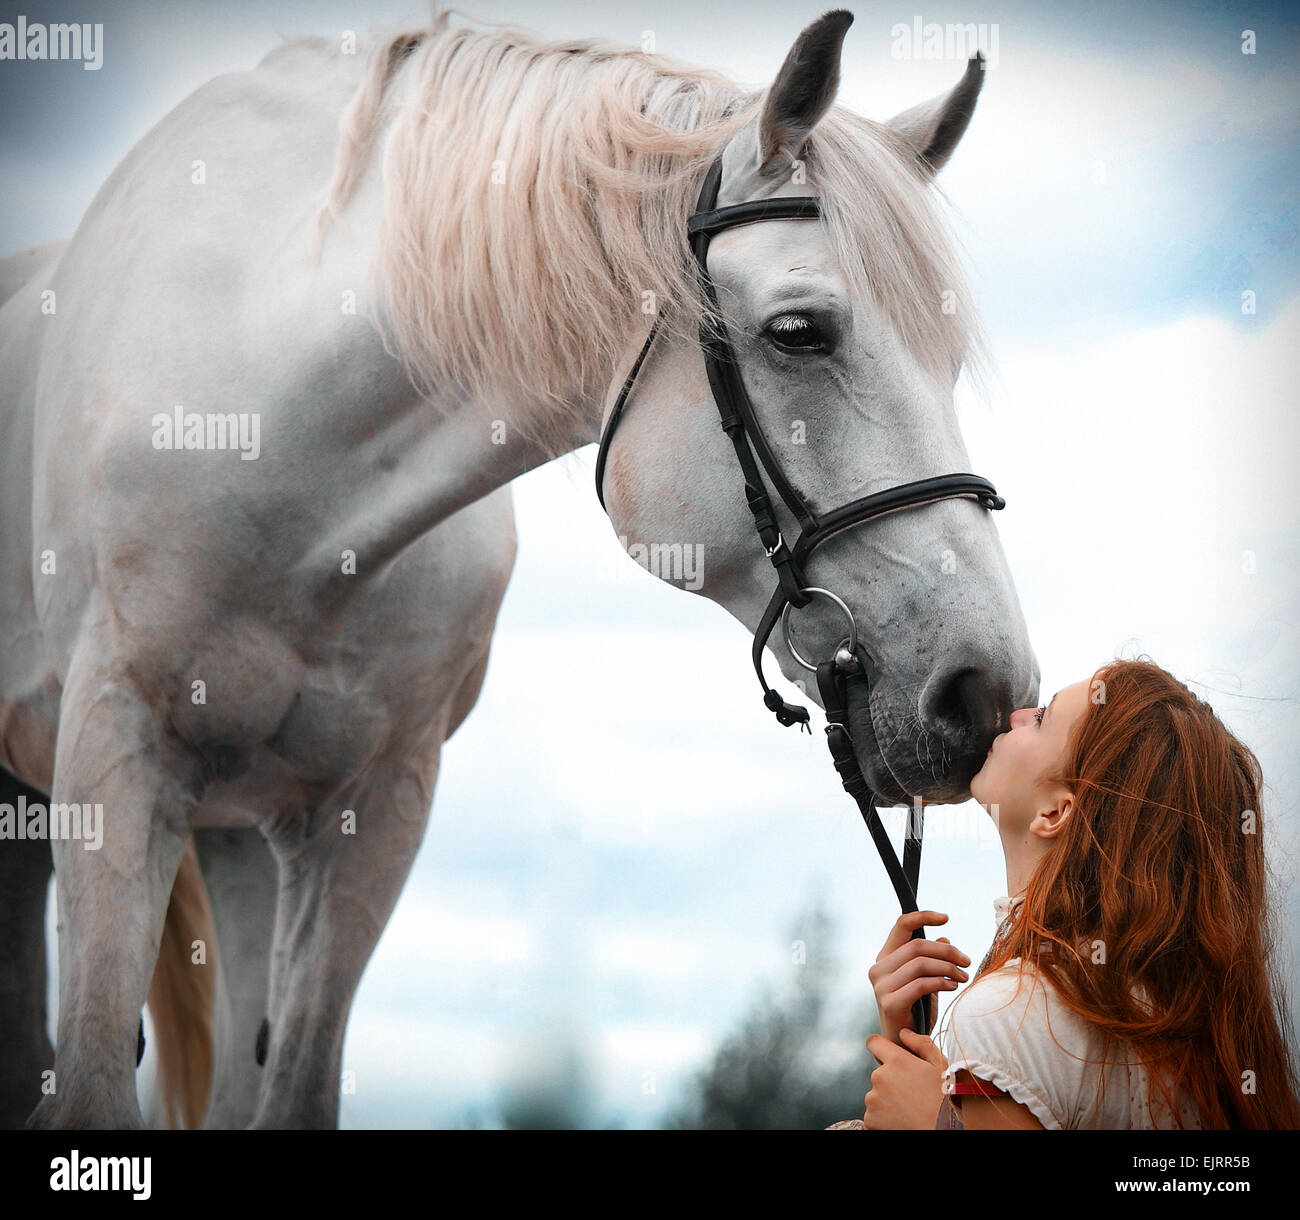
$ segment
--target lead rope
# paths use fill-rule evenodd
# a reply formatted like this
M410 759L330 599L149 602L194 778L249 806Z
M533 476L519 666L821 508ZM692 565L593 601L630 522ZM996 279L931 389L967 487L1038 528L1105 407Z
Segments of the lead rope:
M829 750L845 790L855 801L889 876L903 913L919 910L916 895L919 876L924 814L922 805L915 805L909 810L903 857L901 865L877 810L875 794L861 772L847 725L846 690L848 673L860 671L856 658L845 664L842 655L817 665L816 677L827 719L826 731ZM912 1007L913 1029L927 1036L932 1026L932 996L922 996ZM916 928L911 935L912 939L926 939L923 928Z

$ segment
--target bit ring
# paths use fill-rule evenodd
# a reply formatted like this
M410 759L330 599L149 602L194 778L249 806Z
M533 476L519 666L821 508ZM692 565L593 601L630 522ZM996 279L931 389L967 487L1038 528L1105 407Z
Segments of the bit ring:
M857 632L855 620L847 604L840 598L828 590L817 587L805 587L801 591L806 594L820 596L829 600L842 612L849 624L849 634L847 645L850 652L855 652L857 644ZM791 640L789 628L789 616L794 604L787 602L782 612L781 623L784 641L792 657L802 668L815 673L818 667L811 663L800 654Z

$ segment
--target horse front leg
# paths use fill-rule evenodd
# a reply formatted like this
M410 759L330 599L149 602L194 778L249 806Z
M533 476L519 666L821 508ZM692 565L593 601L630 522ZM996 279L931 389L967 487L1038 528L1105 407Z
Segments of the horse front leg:
M276 863L260 830L255 828L199 829L194 836L217 932L219 967L216 1005L213 1092L205 1126L209 1128L244 1128L255 1116L262 1075L259 1059L259 1033L269 1014L270 955L276 915L278 880Z
M179 741L169 738L136 687L117 668L74 659L62 699L51 805L51 831L57 806L79 806L81 837L50 837L57 885L59 940L59 1002L53 1091L42 1098L28 1121L30 1126L49 1128L133 1128L143 1126L136 1090L138 1029L157 955L170 893L185 847L201 781L199 761Z
M280 891L272 959L269 1038L255 1128L332 1128L337 1126L343 1041L348 1014L360 977L393 910L421 842L429 814L442 739L439 733L420 758L378 765L334 799L304 816L278 819L268 836L279 865Z

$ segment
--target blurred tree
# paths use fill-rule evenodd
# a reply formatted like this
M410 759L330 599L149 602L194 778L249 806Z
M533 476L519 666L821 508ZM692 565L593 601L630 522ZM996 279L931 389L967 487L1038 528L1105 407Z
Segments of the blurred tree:
M794 945L792 977L779 992L767 983L736 1031L722 1042L709 1066L699 1073L681 1105L666 1116L662 1125L669 1128L747 1130L820 1129L838 1120L860 1117L874 1061L863 1046L867 1037L880 1030L873 995L853 1006L848 1017L828 1029L828 1004L840 967L834 955L835 923L818 902L796 920L791 938Z
M568 1022L557 1020L529 1044L500 1093L498 1103L501 1123L509 1130L562 1130L583 1129L593 1127L591 1069L585 1044Z

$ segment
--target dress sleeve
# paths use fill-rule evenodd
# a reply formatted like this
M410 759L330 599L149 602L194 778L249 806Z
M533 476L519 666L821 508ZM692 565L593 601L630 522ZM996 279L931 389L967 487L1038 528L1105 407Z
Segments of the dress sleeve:
M1047 1130L1073 1127L1072 1112L1079 1093L1081 1062L1076 1062L1069 1050L1070 1038L1061 1038L1060 1008L1049 1012L1048 986L1027 969L1022 978L1017 967L1013 965L977 977L949 1008L943 1044L948 1064L942 1080L945 1094L950 1096L957 1072L963 1069L1007 1093L1012 1100L1025 1106ZM1052 1035L1066 1044L1064 1049Z

